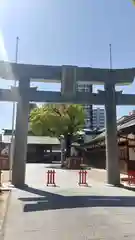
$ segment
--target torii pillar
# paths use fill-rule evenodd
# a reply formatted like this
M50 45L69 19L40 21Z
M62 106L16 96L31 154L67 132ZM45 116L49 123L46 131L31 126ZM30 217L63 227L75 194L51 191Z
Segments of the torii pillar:
M25 79L21 79L19 82L18 92L19 98L17 105L16 124L15 134L14 157L12 171L12 184L16 187L23 187L25 183L25 170L26 166L27 148L27 141L28 125L29 109L28 90L30 87L30 80L26 78Z
M120 183L120 169L118 153L118 149L117 132L116 110L116 98L115 85L113 84L108 84L110 83L106 84L105 85L105 102L106 122L106 161L107 179L107 183L113 185L119 185Z

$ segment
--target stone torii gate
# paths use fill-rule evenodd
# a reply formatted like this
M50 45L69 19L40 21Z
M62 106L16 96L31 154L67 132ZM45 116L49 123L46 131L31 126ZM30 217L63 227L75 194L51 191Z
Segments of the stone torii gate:
M12 173L12 183L17 187L22 187L25 182L25 171L27 147L28 118L29 108L29 102L67 103L105 105L106 119L106 156L107 178L108 184L116 185L120 183L120 173L118 157L117 135L116 116L116 105L135 105L135 95L124 94L115 91L115 85L131 84L133 82L135 74L135 68L127 69L105 69L71 66L45 66L37 65L19 64L7 62L0 62L0 77L9 80L19 80L19 86L15 88L11 86L11 89L0 89L0 101L18 102L17 107L15 138L15 144ZM61 92L39 91L36 89L30 87L30 81L41 82L61 82ZM88 82L92 84L104 84L104 91L100 91L97 93L92 93L76 92L76 82Z

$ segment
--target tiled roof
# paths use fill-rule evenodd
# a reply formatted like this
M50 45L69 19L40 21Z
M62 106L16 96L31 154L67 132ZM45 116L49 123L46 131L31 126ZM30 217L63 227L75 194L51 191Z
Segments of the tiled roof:
M57 138L45 136L28 136L27 139L27 143L30 144L36 144L51 145L59 145L60 143L59 139ZM3 135L2 138L2 142L7 143L11 143L11 135Z
M135 129L135 119L132 119L132 120L121 125L118 125L117 127L117 131L122 133L126 128L128 130L129 126L131 128L132 126L132 130L131 130L129 130L129 133L131 133L131 131L133 131L133 126ZM105 139L105 131L103 132L87 143L86 145L88 145L91 144L89 145L96 143Z

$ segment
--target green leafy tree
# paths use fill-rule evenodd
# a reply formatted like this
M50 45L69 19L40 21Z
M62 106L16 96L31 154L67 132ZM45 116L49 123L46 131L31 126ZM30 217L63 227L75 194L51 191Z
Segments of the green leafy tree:
M82 129L84 125L84 120L85 114L82 105L70 104L72 105L64 104L48 104L46 105L41 106L43 107L38 107L33 109L30 114L30 125L32 132L36 135L45 136L54 136L58 138L62 135L64 136L66 145L66 156L68 157L70 156L70 152L71 144L76 133Z

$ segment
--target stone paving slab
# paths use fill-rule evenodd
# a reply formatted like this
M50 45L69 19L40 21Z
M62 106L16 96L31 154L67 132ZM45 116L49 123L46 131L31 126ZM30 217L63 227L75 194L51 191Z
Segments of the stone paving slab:
M27 178L28 187L22 190L16 189L12 190L11 198L7 220L5 226L4 240L20 240L24 239L32 240L34 239L61 240L121 240L126 239L131 240L135 239L135 229L134 225L135 221L135 192L119 188L106 186L101 183L92 181L92 187L79 187L76 184L76 175L71 171L65 172L57 170L58 177L57 181L62 184L55 188L51 187L45 187L43 175L45 170L43 166L38 165L32 166L27 168ZM38 177L36 173L38 169L39 175Z
M97 206L91 207L93 202L90 202L89 207L83 207L83 203L86 204L84 200L83 200L81 208L75 208L75 206L70 207L70 202L69 204L69 209L63 208L62 203L60 209L53 209L53 205L51 210L45 209L45 200L39 200L40 204L38 206L36 201L37 197L41 197L39 194L34 194L26 191L16 190L16 189L12 191L12 196L9 211L7 222L5 226L6 227L5 240L29 239L36 239L40 237L41 240L45 238L49 240L56 239L60 240L67 239L109 239L135 239L135 231L134 227L135 217L135 207L116 207L112 200L112 206L109 207L105 206ZM27 204L29 205L32 203L34 206L35 211L28 211L24 212L24 208ZM44 196L41 198L46 198L46 194L41 191ZM55 198L54 201L60 200Z
M1 193L0 196L0 236L1 236L3 224L4 224L5 217L7 212L7 208L9 197L10 191L3 191L2 195Z

